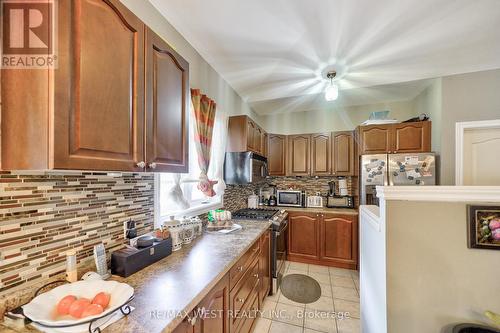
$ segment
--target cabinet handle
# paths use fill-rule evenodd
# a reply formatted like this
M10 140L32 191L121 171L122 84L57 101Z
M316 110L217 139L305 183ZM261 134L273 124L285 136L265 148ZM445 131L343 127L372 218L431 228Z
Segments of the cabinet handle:
M243 298L237 298L237 302L244 303L245 299Z
M149 168L154 169L155 169L157 165L155 164L157 163L153 162L149 164Z
M188 314L187 316L187 321L191 326L195 326L197 320L197 316L196 315L192 317L191 318Z
M243 267L242 266L238 266L237 269L237 271L241 272L243 269Z
M259 274L257 273L258 274L254 274L253 276L258 279L259 278Z
M139 162L135 165L140 168L145 168L146 164L144 161L140 161L142 162Z

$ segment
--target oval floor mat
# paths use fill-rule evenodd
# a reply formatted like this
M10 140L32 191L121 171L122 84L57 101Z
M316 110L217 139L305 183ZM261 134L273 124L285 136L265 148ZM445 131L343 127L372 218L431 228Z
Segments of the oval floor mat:
M320 298L321 294L321 288L318 282L312 278L308 276L301 274L291 274L283 277L280 288L283 295L287 298L293 301L300 303L307 304L312 303L316 301Z

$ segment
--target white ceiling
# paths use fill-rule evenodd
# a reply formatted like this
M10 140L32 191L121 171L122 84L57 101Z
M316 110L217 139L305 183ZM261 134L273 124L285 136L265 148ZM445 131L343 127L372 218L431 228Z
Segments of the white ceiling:
M461 73L500 68L500 0L250 0L149 0L167 19L259 114L311 110L321 108L364 104L412 98L422 90L431 78ZM327 84L322 75L331 66L339 72L340 99L334 102L323 102L322 92ZM401 85L395 83L417 81Z

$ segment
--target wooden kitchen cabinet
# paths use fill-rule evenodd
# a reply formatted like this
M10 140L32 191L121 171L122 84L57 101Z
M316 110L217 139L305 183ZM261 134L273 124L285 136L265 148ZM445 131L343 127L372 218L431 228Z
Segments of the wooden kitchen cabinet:
M319 234L320 228L318 214L302 212L289 212L288 251L288 257L290 261L303 259L315 261L319 259Z
M138 171L144 170L136 164L144 160L144 24L117 0L107 1L59 1L58 16L58 38L59 58L58 69L54 71L54 104L53 163L49 168L62 169L80 169Z
M269 291L271 274L270 265L270 231L266 230L238 260L229 271L204 298L172 332L177 333L251 333L256 321L258 311L262 306L263 299Z
M424 121L422 122L413 122L394 124L379 125L359 126L357 130L358 136L360 154L408 153L413 153L430 152L431 148L431 121Z
M319 133L311 135L311 176L326 176L331 175L332 171L331 165L332 165L331 135L332 133Z
M7 170L35 170L58 169L117 171L154 171L187 172L187 146L188 64L164 42L150 31L144 24L118 0L57 1L58 23L58 69L2 70L2 115L1 168ZM166 55L169 51L170 60Z
M184 173L188 172L188 122L190 101L189 88L189 64L161 38L147 27L146 32L145 64L146 72L146 126L147 130L146 149L146 162L153 171Z
M320 231L320 261L325 262L329 262L339 267L354 269L356 268L358 253L358 228L356 216L331 214L321 214Z
M198 305L194 310L190 312L186 318L174 329L173 333L211 333L215 332L228 333L230 332L229 327L229 276L227 273ZM192 323L188 320L193 318L197 318Z
M424 121L422 122L415 122L396 124L392 126L392 140L393 144L392 151L395 153L404 153L408 152L410 153L431 152L431 121Z
M242 152L251 151L264 156L264 142L265 131L261 128L251 119L245 115L235 116L229 117L228 130L228 139L227 152Z
M289 135L287 138L288 143L287 156L287 160L288 170L287 175L294 176L305 176L310 175L311 171L310 166L310 156L311 136L307 134L302 135Z
M249 119L247 119L247 149L253 151L258 151L258 150L255 137L256 137L256 131L257 131L255 123Z
M259 267L260 271L261 285L259 291L259 300L261 307L265 298L269 293L271 286L271 272L270 249L270 231L266 231L260 238L260 246Z
M264 132L263 137L262 147L261 148L262 154L264 157L268 157L269 143L269 134Z
M368 126L362 126L358 127L359 130L358 134L359 136L360 154L382 154L390 152L392 149L392 133L390 125L372 125Z
M358 224L356 215L348 215L328 213L314 213L291 211L289 215L288 253L288 260L307 263L332 266L351 269L357 269L358 253Z
M285 135L269 134L268 153L268 168L270 176L286 176L286 158L287 138Z
M256 125L255 126L253 130L253 139L254 143L253 146L256 152L260 154L260 155L264 155L263 148L264 133L262 129Z
M338 176L352 176L356 175L355 158L356 155L355 150L356 147L354 143L354 131L342 131L340 132L334 132L332 135L332 158L333 170L332 174Z

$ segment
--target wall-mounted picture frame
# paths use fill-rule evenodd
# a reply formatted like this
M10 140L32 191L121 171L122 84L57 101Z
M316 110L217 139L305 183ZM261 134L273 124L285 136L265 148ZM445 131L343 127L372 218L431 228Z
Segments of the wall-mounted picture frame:
M489 249L493 249L500 250L500 206L484 206L468 205L468 248Z

